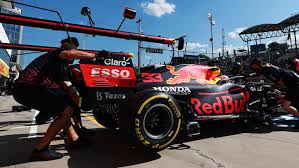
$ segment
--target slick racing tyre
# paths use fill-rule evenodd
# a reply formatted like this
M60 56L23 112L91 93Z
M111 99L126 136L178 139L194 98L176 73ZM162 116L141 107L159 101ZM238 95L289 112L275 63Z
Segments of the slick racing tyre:
M150 150L155 151L159 151L164 149L168 147L178 135L181 125L181 113L179 108L177 104L174 99L170 96L166 94L162 93L157 93L143 96L141 100L137 101L137 107L134 112L133 117L133 130L131 130L138 143Z

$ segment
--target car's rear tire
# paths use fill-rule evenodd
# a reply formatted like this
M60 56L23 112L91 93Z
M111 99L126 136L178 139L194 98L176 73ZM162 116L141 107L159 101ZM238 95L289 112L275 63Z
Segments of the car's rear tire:
M135 107L131 106L130 107L132 114L131 123L131 127L130 131L135 138L137 143L148 149L152 151L158 151L162 150L166 148L174 141L178 134L181 127L181 113L178 105L173 98L169 95L162 93L153 93L136 100L136 104Z
M112 129L118 128L119 124L118 122L119 108L117 104L106 104L99 107L93 108L93 115L96 121L103 126L107 128Z

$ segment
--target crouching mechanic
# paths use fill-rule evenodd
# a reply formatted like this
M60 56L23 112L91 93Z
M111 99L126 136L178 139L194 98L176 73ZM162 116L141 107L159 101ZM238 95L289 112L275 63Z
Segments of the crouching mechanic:
M97 57L97 54L84 52L77 50L79 44L76 38L71 37L61 41L62 43L61 47L54 51L42 55L31 62L22 72L15 85L14 96L15 100L21 104L40 111L41 115L56 118L50 125L43 138L36 145L32 155L32 160L50 160L62 158L63 155L49 148L49 144L55 137L62 128L70 139L71 143L81 145L82 140L74 130L70 119L73 115L75 108L77 108L79 104L79 98L72 86L66 74L67 65L75 59L91 59Z
M280 89L284 87L286 88L286 94L280 97L279 103L281 103L282 107L288 112L292 114L297 117L299 117L299 76L295 72L291 71L284 70L269 64L266 64L262 63L262 61L258 59L253 59L250 65L252 70L253 70L258 73L262 74L276 84L274 85L279 89ZM297 123L296 127L299 126Z

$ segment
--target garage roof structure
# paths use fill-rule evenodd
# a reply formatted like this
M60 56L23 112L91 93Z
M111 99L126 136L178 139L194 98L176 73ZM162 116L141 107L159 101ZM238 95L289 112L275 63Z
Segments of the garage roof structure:
M299 31L299 14L296 14L286 19L279 23L275 24L262 24L251 27L245 30L239 34L241 38L244 42L255 41L263 39L271 38L275 37L279 37L284 36L290 33L290 32L294 32L296 34L297 31Z
M275 37L279 37L284 35L284 33L281 28L280 25L276 24L261 24L249 28L245 30L239 34L242 40L246 42L255 40L271 38Z
M290 17L286 19L279 23L279 24L282 28L282 29L285 33L291 31L299 31L299 14L297 14L295 15Z

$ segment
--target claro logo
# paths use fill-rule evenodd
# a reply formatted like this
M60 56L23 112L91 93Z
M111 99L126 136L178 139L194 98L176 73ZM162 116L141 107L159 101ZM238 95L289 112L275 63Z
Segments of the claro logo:
M124 58L122 59L124 60L118 60L111 58L107 59L104 60L105 65L120 66L125 66L130 65L129 58L128 59Z
M241 112L245 112L245 106L246 104L249 100L249 93L247 92L242 92L242 97L240 98L235 98L235 99L231 96L218 96L214 97L211 101L207 102L203 102L198 98L191 98L191 104L193 104L195 109L199 115L221 114L228 114Z
M120 78L118 77L125 78L129 78L130 76L130 72L127 70L112 69L112 70L104 68L92 68L91 71L91 77L107 77Z

